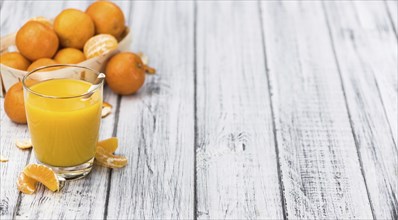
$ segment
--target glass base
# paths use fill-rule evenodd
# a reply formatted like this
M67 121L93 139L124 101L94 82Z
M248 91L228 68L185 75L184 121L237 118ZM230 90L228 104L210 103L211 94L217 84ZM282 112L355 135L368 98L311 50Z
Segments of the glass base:
M94 158L92 158L92 159L83 164L77 166L67 167L56 167L48 165L39 161L42 164L47 166L53 170L57 175L60 181L75 180L83 178L91 172L93 166Z

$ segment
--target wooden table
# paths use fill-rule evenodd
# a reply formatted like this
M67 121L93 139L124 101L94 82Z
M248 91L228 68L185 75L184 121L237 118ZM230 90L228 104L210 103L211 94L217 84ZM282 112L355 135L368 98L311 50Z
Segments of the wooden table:
M398 219L398 159L397 136L398 57L397 52L398 9L397 1L323 1L282 1L243 2L181 1L134 2L122 1L116 3L125 11L127 21L133 32L132 51L143 51L158 71L157 75L147 77L145 87L133 96L118 96L106 89L105 100L114 106L114 113L102 121L101 139L117 135L121 146L117 152L128 157L129 165L125 168L112 170L97 166L86 179L68 182L60 193L53 193L41 187L35 195L23 195L18 192L15 184L18 174L27 164L35 161L33 152L16 149L15 139L29 137L27 126L13 124L1 111L1 154L9 158L9 162L1 164L1 187L0 218L71 219L194 219ZM53 19L62 9L74 7L84 10L90 1L1 1L1 36L14 32L29 18L40 15Z

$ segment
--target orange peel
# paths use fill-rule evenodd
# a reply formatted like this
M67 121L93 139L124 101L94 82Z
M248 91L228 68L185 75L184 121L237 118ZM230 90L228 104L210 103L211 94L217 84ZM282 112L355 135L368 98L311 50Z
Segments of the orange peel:
M0 162L8 162L9 159L2 155L0 155Z
M102 118L104 118L108 116L112 111L112 105L106 102L103 102L102 110L101 115Z

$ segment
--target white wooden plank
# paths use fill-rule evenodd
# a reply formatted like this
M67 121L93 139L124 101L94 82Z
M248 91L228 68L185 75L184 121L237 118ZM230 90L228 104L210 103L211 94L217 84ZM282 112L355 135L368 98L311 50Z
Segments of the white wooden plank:
M397 39L394 35L394 31L383 7L379 2L355 2L355 6L357 10L357 26L356 30L366 35L357 38L358 44L366 44L366 47L358 47L358 52L366 67L373 72L381 95L386 113L388 118L395 142L398 143L398 78L397 67L398 54ZM372 44L367 44L365 40L370 40ZM369 60L369 64L365 62Z
M273 109L275 120L279 153L286 206L286 214L288 218L317 219L372 219L372 214L352 132L339 77L335 62L326 24L320 2L309 1L301 2L268 2L262 2L262 12L265 34L266 48L272 95Z
M358 7L349 2L326 2L325 11L328 17L332 38L344 86L352 123L362 161L362 164L375 217L379 219L398 219L398 180L397 176L398 158L398 151L383 106L375 75L392 74L384 70L389 70L398 73L397 59L397 44L394 32L385 13L383 2L377 2L367 3ZM365 17L369 19L365 26L357 17ZM397 105L397 93L391 94L395 99L395 105Z
M197 218L202 219L283 219L281 192L279 186L278 174L270 104L262 43L259 8L257 2L230 1L221 2L198 2L197 13L197 130L197 192L198 202Z
M76 181L68 182L60 193L53 193L41 187L34 196L28 195L23 195L19 208L17 209L16 216L19 219L100 219L104 217L106 208L107 194L109 179L109 169L95 166L90 175L83 179ZM114 106L113 114L101 120L100 139L112 137L115 123L118 119L116 113L118 108L117 97L110 89L106 87L104 93L104 100ZM90 2L86 1L71 2L67 2L63 5L63 9L68 8L76 8L84 11ZM130 16L130 2L117 2L124 12L127 18ZM34 163L35 159L33 154L29 162Z
M4 163L0 163L0 174L1 172L0 181L0 219L11 219L13 215L16 205L19 199L19 193L16 187L16 181L19 173L25 166L28 158L30 154L30 150L22 150L18 149L15 145L15 139L24 139L29 138L28 129L26 125L18 125L10 121L6 115L3 108L4 106L4 99L1 97L0 108L1 119L0 124L1 124L0 129L1 137L0 144L0 154L4 156L10 160Z
M394 27L395 34L397 35L397 39L398 37L397 33L398 31L398 1L396 0L386 0L385 2L387 9L387 11L390 21Z
M106 217L110 219L193 219L194 197L194 101L193 90L194 86L193 73L193 2L189 1L171 2L172 1L144 2L134 2L131 21L135 36L133 42L134 51L142 51L150 58L149 63L157 69L157 75L147 77L145 86L135 95L123 97L121 101L120 116L117 132L122 147L119 152L129 158L129 165L125 168L112 171L108 205Z

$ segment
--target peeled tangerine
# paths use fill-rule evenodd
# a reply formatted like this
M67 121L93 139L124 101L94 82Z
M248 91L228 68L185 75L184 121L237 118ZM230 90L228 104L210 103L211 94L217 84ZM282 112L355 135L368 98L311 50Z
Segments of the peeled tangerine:
M113 152L117 149L118 145L118 139L115 137L114 137L101 141L100 140L97 144L95 159L97 163L97 164L101 165L105 167L114 168L120 168L126 166L128 161L126 157L117 155L114 155Z
M54 192L59 190L59 182L57 177L54 171L46 166L38 164L29 164L29 165L25 167L23 171L20 175L17 181L17 188L23 193L27 194L31 194L35 192L36 188L36 183L39 182L41 183Z
M111 35L107 34L100 34L91 38L85 43L84 48L84 54L86 57L88 59L99 56L117 48L118 47L118 43L116 39L116 38Z

